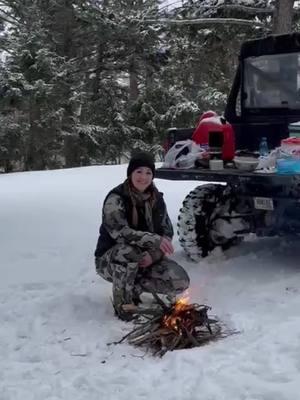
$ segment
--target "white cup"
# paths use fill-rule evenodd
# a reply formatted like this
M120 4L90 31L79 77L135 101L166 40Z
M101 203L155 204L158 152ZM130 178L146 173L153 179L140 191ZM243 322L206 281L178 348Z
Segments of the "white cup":
M223 160L214 159L210 159L209 162L209 166L210 170L222 170L224 169L224 165Z

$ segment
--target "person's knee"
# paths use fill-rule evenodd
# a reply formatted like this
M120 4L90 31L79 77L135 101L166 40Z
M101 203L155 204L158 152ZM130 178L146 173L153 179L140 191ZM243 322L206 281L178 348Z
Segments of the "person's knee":
M190 280L188 275L186 273L186 277L182 279L178 279L174 280L174 287L177 293L179 293L183 292L189 288L190 284Z
M167 258L164 258L160 263L154 266L148 279L149 281L156 282L156 285L161 293L180 293L184 291L189 287L190 281L189 277L187 273L181 265L174 261Z
M140 261L142 253L140 249L138 247L129 245L117 245L112 254L111 261L112 263L116 262L122 264L132 263L136 263Z
M176 293L180 293L188 289L190 284L190 279L187 273L184 268L180 265L176 263L174 263L171 267L170 265L169 273L174 289Z
M173 282L173 286L176 293L178 293L178 294L183 292L189 288L190 282L188 275L186 278L182 279L174 279Z
M100 257L95 257L95 265L96 271L99 269L100 265Z
M110 282L112 281L112 274L110 268L109 262L103 257L96 257L95 260L96 273L100 276L106 280Z

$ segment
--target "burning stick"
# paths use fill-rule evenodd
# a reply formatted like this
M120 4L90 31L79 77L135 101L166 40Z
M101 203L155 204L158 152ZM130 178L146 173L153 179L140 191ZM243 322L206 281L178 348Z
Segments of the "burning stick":
M139 307L130 305L126 307L126 311L139 316L135 323L135 329L130 332L121 339L118 343L122 342L126 339L131 344L137 346L142 346L152 350L153 354L163 356L166 352L175 350L200 346L208 342L226 336L222 333L221 324L215 319L208 318L207 312L211 308L205 305L193 304L188 304L188 298L181 298L172 304L166 304L157 294L152 293L157 303L156 305L149 308Z

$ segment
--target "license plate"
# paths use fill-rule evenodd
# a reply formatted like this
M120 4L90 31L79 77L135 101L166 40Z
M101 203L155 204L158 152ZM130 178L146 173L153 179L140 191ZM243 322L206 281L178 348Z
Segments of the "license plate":
M273 198L259 197L255 197L254 200L254 205L256 209L271 211L274 210Z

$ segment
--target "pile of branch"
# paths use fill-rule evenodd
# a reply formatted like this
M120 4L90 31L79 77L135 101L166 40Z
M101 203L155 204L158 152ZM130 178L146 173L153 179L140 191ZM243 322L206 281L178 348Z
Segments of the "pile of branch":
M136 346L140 346L149 350L155 355L162 356L168 351L197 347L224 336L221 326L217 319L209 318L207 312L211 308L205 305L181 303L180 300L175 303L168 305L155 295L156 300L158 301L156 305L151 307L146 308L129 306L126 311L138 316L135 321L135 328L127 334L117 343L121 343L126 339L128 343Z

